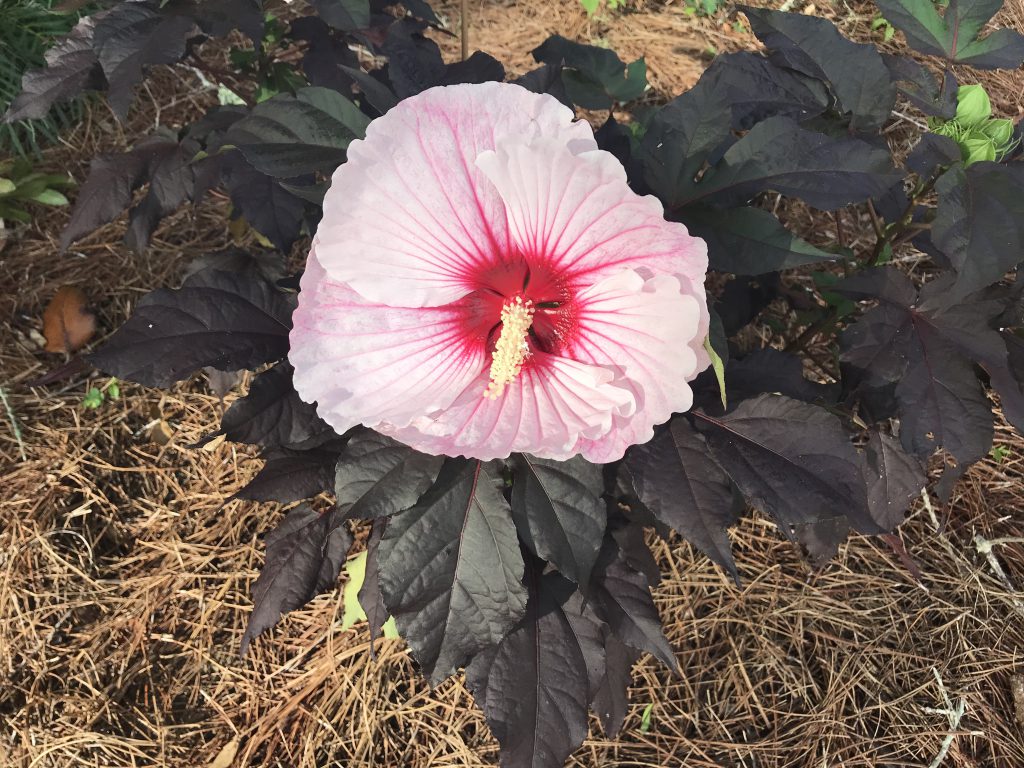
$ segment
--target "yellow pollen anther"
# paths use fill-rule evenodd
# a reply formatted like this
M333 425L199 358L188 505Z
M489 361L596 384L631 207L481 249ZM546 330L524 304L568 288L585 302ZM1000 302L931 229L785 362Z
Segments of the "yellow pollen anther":
M501 313L502 328L493 353L489 375L491 379L483 396L493 400L501 396L507 384L514 380L521 370L523 362L530 353L529 347L526 339L533 320L535 310L532 301L518 296L504 304Z

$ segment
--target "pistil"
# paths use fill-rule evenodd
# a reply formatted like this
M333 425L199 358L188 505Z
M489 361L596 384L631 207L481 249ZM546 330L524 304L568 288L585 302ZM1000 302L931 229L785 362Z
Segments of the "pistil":
M495 400L502 395L507 384L513 381L519 374L523 364L530 353L527 337L533 320L535 309L531 300L517 296L513 299L505 302L501 312L502 328L493 353L489 374L490 381L484 393L484 397Z

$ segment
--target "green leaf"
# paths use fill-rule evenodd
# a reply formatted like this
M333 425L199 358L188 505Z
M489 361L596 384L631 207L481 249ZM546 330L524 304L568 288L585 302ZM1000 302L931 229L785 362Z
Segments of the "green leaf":
M344 568L347 578L343 591L343 607L341 629L345 630L350 628L356 623L368 620L365 612L358 599L358 594L365 580L366 572L367 553L365 550L347 559ZM399 638L399 636L393 615L382 626L383 635L387 638Z
M218 102L222 105L236 105L243 106L245 105L245 101L233 91L224 84L219 85L217 90Z
M9 179L5 178L0 178L0 195L7 195L15 191L16 187L15 183Z
M720 390L720 394L723 410L728 408L727 401L725 377L725 367L722 359L715 350L712 345L710 335L704 339L703 345L711 360L711 364Z
M646 733L650 731L652 722L652 713L654 705L652 701L646 705L642 713L641 718L640 731Z
M973 127L987 120L991 115L991 106L989 98L983 86L976 84L958 87L958 100L956 114L956 119L962 126Z
M32 217L24 211L11 205L4 205L0 204L0 219L9 219L21 223L31 223Z
M990 162L996 160L996 151L992 140L982 135L978 135L972 133L965 138L960 142L963 150L964 160L964 165L967 166L977 162L988 161Z
M347 579L343 589L343 607L341 629L345 630L350 628L358 622L367 620L367 617L358 599L358 593L365 579L367 555L365 550L347 559L344 566Z
M985 136L993 141L997 148L1001 147L1011 141L1014 129L1014 124L1012 120L1008 119L992 119L977 127Z
M599 7L600 3L600 0L579 0L581 5L589 16L593 16Z
M30 198L30 199L38 203L51 206L67 206L69 203L68 199L61 193L52 189L46 189Z
M106 394L111 399L118 399L120 396L120 388L117 379L111 379L106 388Z

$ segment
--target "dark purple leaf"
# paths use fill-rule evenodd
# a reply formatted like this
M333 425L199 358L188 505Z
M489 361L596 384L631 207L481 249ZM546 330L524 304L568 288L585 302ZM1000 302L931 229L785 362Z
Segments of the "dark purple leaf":
M193 144L180 144L175 141L153 156L147 172L149 186L146 196L130 211L126 245L139 254L147 248L152 234L162 219L187 201L193 199L195 186L194 169L191 162L199 148Z
M997 68L1018 68L1024 60L1024 36L1012 29L997 30L984 38L978 39L986 24L1001 8L1004 0L951 0L944 15L940 17L936 5L910 0L879 0L878 5L887 20L903 32L910 47L927 54L942 57L951 63L960 63L986 69Z
M1024 340L1013 332L1004 330L1001 335L1006 346L1008 355L1006 365L986 365L986 370L989 375L991 385L999 395L1001 409L1006 420L1024 434Z
M446 67L437 44L422 34L428 25L405 18L389 27L387 39L381 49L388 58L388 75L394 92L400 100L421 92L440 83L445 76Z
M487 54L477 50L464 61L455 62L447 66L444 76L440 84L447 85L465 83L469 84L489 82L493 81L500 82L504 81L505 75L504 67L498 60Z
M255 376L247 394L233 403L224 414L219 431L205 440L222 433L232 442L260 445L264 449L288 448L300 450L317 446L336 437L332 429L317 414L315 405L303 401L295 390L292 382L293 368L286 360Z
M695 86L673 100L657 112L651 121L641 143L639 154L643 165L645 182L667 207L676 207L693 195L696 173L702 168L710 153L730 138L731 104L725 89L717 87L716 78L705 74Z
M331 26L344 31L352 31L369 27L371 18L369 0L311 0L312 5L321 19Z
M769 347L752 352L739 359L733 358L728 363L725 376L729 402L738 402L764 393L775 393L806 402L834 402L838 393L838 387L809 381L804 376L803 362L797 356Z
M883 530L892 531L903 521L905 514L913 502L918 499L928 480L920 461L904 452L897 441L874 429L870 434L865 453L865 473L869 506L872 517Z
M636 493L642 503L659 520L677 531L738 581L738 576L727 531L738 519L731 480L711 456L704 440L683 417L676 417L664 428L657 431L654 438L646 444L633 446L627 453L624 465L629 474Z
M233 152L223 160L223 175L236 215L243 217L251 227L266 237L274 246L282 251L288 251L300 235L306 216L306 202L282 186L281 182L252 168L239 153Z
M117 377L155 387L166 387L206 366L224 370L250 369L283 358L287 353L293 299L259 277L211 270L205 270L188 278L179 290L159 289L148 294L140 300L131 318L114 333L98 351L89 356L89 361L98 368Z
M3 118L5 122L45 118L53 104L69 101L87 90L98 90L105 87L106 82L93 48L93 37L96 25L106 14L105 11L81 19L68 35L55 43L45 54L46 66L26 71L21 82L21 91L10 104Z
M217 37L227 36L234 29L241 31L257 45L262 41L264 30L264 16L262 0L171 0L163 6L170 12L193 18L205 34Z
M924 459L940 447L954 456L963 468L987 455L993 439L993 418L989 402L970 362L957 352L956 348L931 325L918 321L913 326L915 334L910 350L910 365L896 386L896 397L900 404L901 424L900 439L907 449Z
M476 656L466 671L467 683L500 746L501 768L560 768L568 756L582 743L588 732L587 706L601 686L604 676L605 659L602 623L572 584L555 572L542 575L534 564L527 575L529 598L525 616L497 646Z
M266 537L266 557L263 569L252 587L253 607L241 642L241 654L245 654L251 641L276 623L283 614L303 606L317 594L331 588L334 584L352 540L338 515L321 515L307 505L300 505L289 512L283 522Z
M986 455L992 440L992 409L976 376L970 359L995 370L1006 365L1006 347L1001 337L988 326L1005 310L1005 301L980 295L961 303L947 291L953 276L944 276L925 286L920 297L906 278L892 267L868 271L834 286L838 292L860 298L877 298L881 302L844 331L841 337L841 361L860 369L865 385L877 388L893 382L901 420L900 437L904 448L923 458L942 447L958 461L958 471L948 475L941 488L947 496L952 482L970 464Z
M603 484L601 467L576 456L564 462L542 459L523 454L514 454L510 462L515 472L511 501L512 516L522 541L533 554L551 563L567 578L580 585L586 585L601 546L606 526L605 502L600 498Z
M925 114L948 120L954 118L956 113L958 85L956 77L951 71L945 71L939 83L928 68L919 62L908 57L883 54L883 59L897 85L899 92Z
M962 298L1001 279L1007 271L1017 266L1024 258L1024 165L978 162L965 169L955 165L935 183L940 200L932 232L932 242L948 258L959 277L951 290L955 297Z
M286 257L278 251L266 249L254 249L244 250L236 248L230 248L223 250L204 254L193 259L186 265L183 277L186 278L203 270L208 269L259 276L271 283L276 283L285 277Z
M652 599L647 578L631 566L613 537L606 537L594 573L590 587L590 591L597 613L607 624L611 632L621 641L632 648L650 653L661 661L671 670L678 670L678 665L671 646L665 638L660 617Z
M628 565L634 570L644 575L648 583L653 588L661 582L661 570L645 540L645 533L643 525L637 522L627 522L629 523L612 528L608 531L613 537Z
M888 119L895 100L895 89L883 60L873 45L854 43L844 38L830 21L816 16L739 6L749 20L753 32L767 47L772 62L826 83L833 90L842 110L852 115L851 126L854 130L869 131L880 128Z
M349 441L344 452L337 463L335 475L335 493L338 505L347 518L372 519L384 518L411 508L433 484L443 463L443 457L426 455L370 429L356 433Z
M831 106L831 97L822 82L789 69L778 67L762 55L750 52L725 53L716 57L702 78L710 78L715 87L726 89L732 113L732 128L739 130L748 130L758 122L773 116L786 116L801 121L818 116Z
M439 25L441 22L429 4L424 0L402 0L402 5L414 16L433 25Z
M482 52L474 52L467 60L447 65L443 61L438 45L422 34L428 24L410 19L404 19L390 27L383 51L389 58L388 73L394 92L400 100L435 86L462 83L480 83L490 81L503 81L505 74L503 66L496 59Z
M592 701L592 708L601 721L607 738L614 738L621 730L628 708L628 689L632 682L632 669L642 652L623 644L611 631L605 634L605 674Z
M815 247L790 232L769 212L758 208L742 207L720 210L698 206L692 206L682 211L681 220L693 235L700 237L707 243L710 267L718 271L747 275L758 275L824 261L837 262L838 256Z
M562 69L561 65L542 64L541 66L511 81L533 92L551 95L567 106L572 107L572 103L565 91L565 87L561 75Z
M827 522L843 516L862 533L879 533L883 531L870 516L862 472L862 460L838 419L824 409L778 395L763 395L739 404L733 411L717 419L696 411L697 424L705 434L714 456L739 487L749 503L772 517L787 536L800 540L814 553L818 547L829 549L846 538L829 538L832 533L838 537L845 527Z
M703 199L718 205L733 206L745 204L760 193L769 190L801 199L817 209L832 210L883 194L902 177L892 165L888 151L851 137L834 138L803 129L789 117L773 117L758 124L725 152L722 161L710 169L679 204L684 206Z
M343 67L343 69L357 85L365 98L373 108L383 115L398 103L398 99L385 84L372 74L356 68Z
M923 136L921 140L907 158L906 163L907 167L923 179L929 179L933 177L937 170L953 165L961 160L961 152L958 144L948 137L936 134L928 133Z
M363 136L370 120L354 104L339 93L328 88L308 87L291 94L279 94L257 105L248 116L234 123L225 135L225 142L236 147L256 170L279 179L289 179L318 172L329 176L345 158L345 151L351 141Z
M261 502L276 502L284 504L310 498L332 489L334 470L340 451L326 448L312 450L294 451L286 449L279 449L268 453L263 467L255 477L232 497Z
M108 101L119 118L124 119L134 97L133 88L142 79L144 66L175 63L185 55L187 40L199 31L193 18L164 13L158 0L137 0L118 4L97 23L93 36L93 48L109 87Z
M428 679L435 685L483 650L496 646L524 614L527 594L521 582L524 565L508 505L478 460L449 460L437 480L416 506L390 519L379 549L380 585L386 605Z
M306 42L307 46L301 64L310 85L332 89L350 97L353 79L347 70L360 67L358 57L343 37L335 35L325 22L314 16L306 16L291 21L290 32L292 38Z
M371 640L371 654L374 652L372 642L381 636L383 624L387 621L389 615L383 601L379 583L379 568L378 553L380 541L387 524L386 518L377 518L373 523L370 536L367 542L367 555L364 580L357 597L362 608L367 617Z
M574 42L557 34L550 37L531 53L538 63L561 68L561 76L566 93L572 102L586 109L610 109L614 103L631 101L642 96L647 87L646 66L642 58L627 65L611 49Z
M129 153L113 155L100 155L91 160L89 176L79 192L70 220L61 235L61 249L65 250L71 243L120 215L131 202L133 191L144 182L146 163L141 154Z

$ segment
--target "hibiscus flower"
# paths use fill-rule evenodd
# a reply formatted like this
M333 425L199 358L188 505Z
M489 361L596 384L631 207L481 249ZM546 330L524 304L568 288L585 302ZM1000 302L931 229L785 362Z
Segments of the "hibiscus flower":
M369 126L365 140L353 142L326 195L322 220L302 278L289 355L297 391L339 434L361 423L427 453L493 459L519 451L557 460L580 454L596 463L619 459L629 445L650 440L654 426L692 405L690 382L709 362L703 347L709 321L703 284L707 267L706 245L678 223L666 222L660 202L630 190L622 164L597 146L590 126L551 96L536 94L513 84L489 83L435 87L403 101Z

